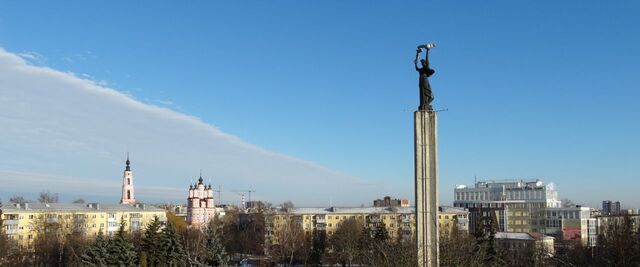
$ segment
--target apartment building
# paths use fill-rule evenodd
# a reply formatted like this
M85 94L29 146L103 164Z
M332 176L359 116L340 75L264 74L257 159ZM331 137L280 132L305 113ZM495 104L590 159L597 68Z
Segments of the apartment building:
M87 204L57 203L26 203L5 205L1 208L4 227L9 238L17 241L24 246L28 246L36 237L44 224L59 224L64 231L90 236L94 236L101 232L106 235L111 235L118 231L121 220L125 225L125 231L130 232L142 231L156 216L162 221L166 221L166 214L165 210L140 203L131 205L123 204L107 204L91 203Z

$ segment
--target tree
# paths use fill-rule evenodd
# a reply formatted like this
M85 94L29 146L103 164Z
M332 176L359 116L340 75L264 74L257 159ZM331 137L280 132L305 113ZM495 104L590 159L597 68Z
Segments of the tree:
M52 193L49 191L41 191L40 194L38 198L38 202L43 203L57 203L58 201L58 194L56 193Z
M295 216L287 216L287 218L280 230L276 232L276 237L277 243L274 247L277 254L282 262L291 266L294 262L294 258L304 245L305 241L305 234L302 225Z
M281 206L281 210L286 211L290 210L294 208L294 206L293 202L289 201L286 201L279 206Z
M27 200L22 196L15 195L9 199L10 204L11 203L20 204L28 203L32 201Z
M491 266L503 266L504 262L499 256L498 248L496 243L495 236L497 228L497 221L494 214L494 216L483 216L479 218L476 233L475 232L476 242L476 247L474 251L475 256L482 260L480 265Z
M335 260L343 265L350 266L354 264L359 252L358 244L360 240L360 235L364 227L355 219L348 219L339 224L334 234L330 236L329 242L331 249L331 253Z
M321 265L323 256L325 252L326 242L327 244L327 239L326 232L321 230L314 229L311 235L312 240L311 241L311 245L309 255L308 263L313 264Z
M110 265L125 266L137 266L138 260L136 249L133 244L129 237L125 231L125 227L126 223L123 217L121 220L119 228L115 235L110 239L109 246L109 255L108 262Z
M109 242L104 236L101 229L95 239L93 243L86 249L84 253L81 257L82 265L85 266L107 266L109 257Z
M565 198L561 200L562 207L567 208L571 207L575 207L577 205L575 204L570 199L566 198Z
M82 198L80 198L75 200L71 203L80 204L84 204L85 202L86 201Z
M148 266L156 266L160 265L160 257L162 249L161 244L161 236L160 231L162 224L157 216L154 216L154 220L150 223L146 227L143 239L141 246L142 253L145 259Z
M161 232L161 251L160 258L162 263L168 266L184 266L187 261L187 255L186 255L183 243L174 226L171 222L167 222Z
M4 226L4 222L2 214L2 210L0 210L0 266L3 266L8 263L7 259L9 255L9 251L10 247L9 240L6 234ZM1 209L1 204L0 207Z
M213 221L215 220L210 220L207 225L205 229L202 245L205 253L204 254L203 262L210 266L229 266L229 256L226 251L222 242L220 235L220 227Z

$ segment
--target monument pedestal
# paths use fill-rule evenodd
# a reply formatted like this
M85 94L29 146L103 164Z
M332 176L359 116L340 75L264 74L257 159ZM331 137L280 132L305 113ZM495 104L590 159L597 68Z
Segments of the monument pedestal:
M415 179L416 230L416 234L418 254L418 266L425 267L434 267L439 266L439 238L437 214L438 214L437 173L437 112L430 110L419 110L414 113L415 133Z

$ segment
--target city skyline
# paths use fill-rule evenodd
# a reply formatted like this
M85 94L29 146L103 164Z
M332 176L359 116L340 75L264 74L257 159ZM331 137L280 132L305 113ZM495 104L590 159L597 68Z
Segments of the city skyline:
M305 206L359 205L384 195L413 199L413 165L411 113L417 106L417 76L411 62L416 44L435 40L439 46L433 55L435 108L449 110L440 114L440 204L452 203L455 184L472 184L474 179L538 179L556 184L561 197L596 208L606 199L620 200L624 207L640 207L631 188L640 185L636 137L640 130L635 120L640 111L634 100L640 96L635 86L640 39L636 31L638 4L578 6L570 3L525 4L471 3L464 8L441 3L388 4L372 7L346 3L304 6L288 4L222 4L173 7L158 5L151 7L127 3L98 6L106 11L96 13L95 6L47 4L52 6L35 8L21 3L7 3L0 14L0 121L3 126L0 145L0 195L5 202L12 194L50 190L63 196L100 185L104 199L117 201L126 152L131 152L138 198L151 201L166 199L185 201L187 185L203 170L204 177L227 190L256 189L255 198L277 203L288 199ZM158 21L151 14L176 18ZM545 13L545 21L535 19L539 11ZM33 10L28 15L16 10ZM430 19L419 18L426 11Z

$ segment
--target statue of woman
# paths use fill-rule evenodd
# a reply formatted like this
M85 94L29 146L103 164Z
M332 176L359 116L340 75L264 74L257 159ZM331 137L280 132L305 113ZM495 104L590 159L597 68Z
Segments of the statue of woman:
M432 107L430 103L434 100L434 97L430 85L428 78L436 72L429 67L429 62L428 58L429 54L429 50L434 47L431 43L427 45L422 45L418 46L416 57L414 61L415 69L419 72L419 76L420 102L419 110L432 110ZM423 48L426 50L426 54L425 59L420 59L422 67L420 69L417 64L418 60Z

